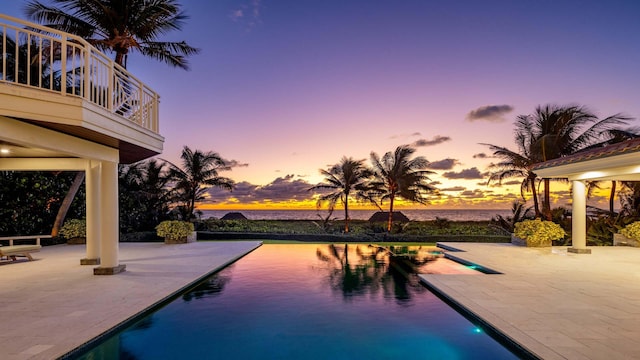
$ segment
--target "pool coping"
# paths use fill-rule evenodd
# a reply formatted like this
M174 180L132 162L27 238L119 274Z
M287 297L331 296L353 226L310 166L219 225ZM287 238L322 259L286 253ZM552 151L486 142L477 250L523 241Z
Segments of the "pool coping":
M152 304L144 310L132 315L115 326L105 331L99 335L87 341L81 345L71 350L57 359L61 360L72 359L82 355L95 346L107 340L114 334L131 325L160 308L165 306L189 290L197 286L211 276L219 272L259 248L264 244L260 240L258 244L244 253L238 254L230 259L190 282L161 299Z
M446 244L464 251L455 254L471 262L490 266L504 274L495 276L427 275L426 279L432 287L445 294L540 358L549 359L575 359L640 358L640 348L636 340L640 337L640 313L637 306L640 302L640 294L637 290L637 278L640 271L640 248L616 247L590 247L592 254L576 254L569 252L567 246L556 246L544 248L529 248L507 244L482 244L451 242Z
M450 295L432 283L428 278L435 274L418 274L421 283L439 298L470 321L482 328L482 330L522 359L531 360L539 360L543 359L526 347L475 312L458 301L455 297ZM502 275L503 273L480 264L464 259L461 257L452 255L445 252L444 257L467 266L475 266L482 270L475 269L485 275ZM464 253L464 250L446 244L436 243L437 247L447 251L458 253ZM469 276L465 274L457 274L460 276ZM439 275L450 275L448 274L436 274Z

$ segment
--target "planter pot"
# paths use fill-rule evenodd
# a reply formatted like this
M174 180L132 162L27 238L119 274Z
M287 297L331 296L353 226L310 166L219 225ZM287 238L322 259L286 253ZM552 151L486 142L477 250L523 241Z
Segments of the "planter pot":
M86 244L86 237L74 237L69 239L68 239L66 243L70 245L73 245Z
M545 242L539 243L533 243L515 236L514 234L511 234L511 242L513 245L531 247L551 247L552 245L552 241L550 240Z
M165 244L181 244L195 242L197 241L197 232L193 231L191 234L185 237L180 238L176 239L172 238L165 238Z
M621 234L614 234L613 239L613 245L616 246L623 246L640 247L640 242L634 239L628 238Z

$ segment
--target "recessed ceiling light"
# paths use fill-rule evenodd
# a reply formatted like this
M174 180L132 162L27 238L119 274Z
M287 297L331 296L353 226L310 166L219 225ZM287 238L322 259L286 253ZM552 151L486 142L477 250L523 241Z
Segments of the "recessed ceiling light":
M10 152L10 150L5 148L1 148L3 149L0 149L0 153L3 154L9 154Z

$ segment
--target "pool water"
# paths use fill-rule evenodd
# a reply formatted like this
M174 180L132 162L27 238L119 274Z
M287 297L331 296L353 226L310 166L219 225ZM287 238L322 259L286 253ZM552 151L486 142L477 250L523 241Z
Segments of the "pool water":
M116 334L79 357L85 359L400 359L515 359L519 358L430 292L413 277L405 277L391 265L388 255L366 245L284 245L268 244L261 247L208 279L197 287Z

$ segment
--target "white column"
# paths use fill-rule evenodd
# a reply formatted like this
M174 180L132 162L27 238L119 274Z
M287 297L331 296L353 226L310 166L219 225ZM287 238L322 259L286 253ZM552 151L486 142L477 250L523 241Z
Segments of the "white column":
M584 182L575 180L572 183L572 247L568 249L569 252L576 253L591 253L591 250L586 248L586 187Z
M86 177L86 230L87 234L86 239L86 258L81 260L81 265L95 265L100 264L100 248L101 230L100 226L101 222L101 200L100 196L101 182L101 162L93 160L89 162L85 171Z
M119 228L118 187L118 164L113 162L102 161L101 192L100 196L101 202L101 230L100 255L101 265L93 270L95 275L111 275L124 271L125 266L119 264L118 260L119 242Z

